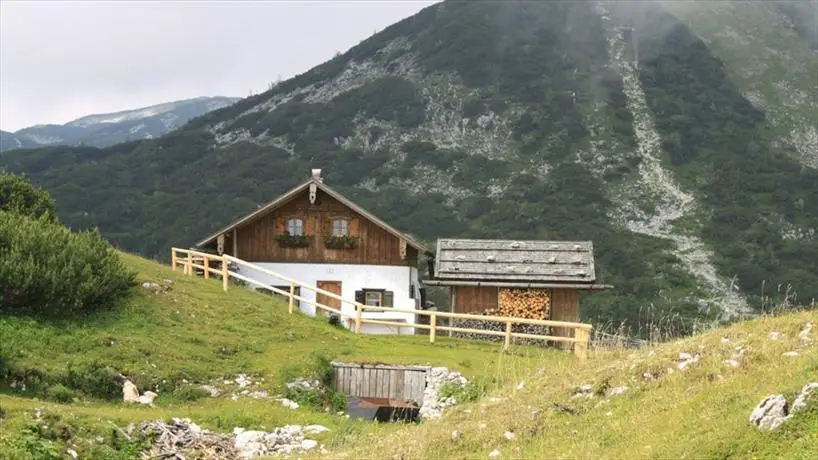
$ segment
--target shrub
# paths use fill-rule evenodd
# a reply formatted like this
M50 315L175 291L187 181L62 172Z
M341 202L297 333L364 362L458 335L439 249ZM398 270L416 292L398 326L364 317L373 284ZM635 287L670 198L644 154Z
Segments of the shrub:
M0 170L0 211L4 211L36 218L44 218L52 222L56 222L55 203L53 199L45 190L34 186L22 176L15 175L2 170Z
M135 282L135 273L129 271L96 230L74 233L62 225L51 222L45 214L37 219L0 210L0 312L16 312L47 316L57 316L88 313L112 306L117 301L129 295Z
M75 396L75 392L61 384L57 384L47 388L45 392L46 398L57 402L64 403L68 403L72 402Z
M69 363L67 367L67 373L62 380L65 386L82 392L87 395L111 400L120 399L122 396L122 385L123 381L118 372L111 367L99 362L95 360L89 363L77 365Z

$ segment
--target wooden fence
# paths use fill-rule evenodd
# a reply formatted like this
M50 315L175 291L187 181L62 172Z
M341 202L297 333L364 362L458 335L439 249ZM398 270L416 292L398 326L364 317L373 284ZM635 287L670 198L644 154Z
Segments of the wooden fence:
M583 359L587 358L590 335L592 328L591 324L485 315L462 314L446 312L402 309L390 307L368 306L271 271L259 266L228 255L220 256L192 250L172 248L171 258L173 271L181 264L186 275L193 275L195 269L201 270L205 278L216 277L221 279L224 291L228 290L229 281L231 277L263 288L286 297L288 301L290 314L294 312L296 299L320 310L339 315L356 334L360 334L361 324L370 324L403 327L410 327L429 330L429 343L435 343L437 331L448 331L480 335L487 335L504 337L503 349L509 349L513 338L522 338L555 342L573 343L574 354ZM439 325L437 318L467 319L505 324L505 331L463 328ZM407 313L418 316L429 316L429 324L411 324L395 321L362 317L362 313L368 311ZM295 294L296 286L332 298L337 299L343 304L352 305L356 312L352 315ZM523 324L556 327L574 330L574 337L566 337L524 333L512 331L512 324ZM250 269L281 280L289 284L289 291L283 290L229 270L231 264ZM220 268L211 267L211 262L219 262Z

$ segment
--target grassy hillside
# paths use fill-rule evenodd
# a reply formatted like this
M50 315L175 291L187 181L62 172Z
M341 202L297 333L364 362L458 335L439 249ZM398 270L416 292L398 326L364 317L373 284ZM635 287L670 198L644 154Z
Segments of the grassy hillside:
M220 281L184 276L166 266L128 255L122 255L129 266L139 272L139 280L160 283L170 279L170 290L164 292L138 287L135 296L116 311L64 322L48 322L0 315L0 459L5 453L15 459L25 450L23 430L32 417L34 408L41 408L58 419L53 426L62 426L73 435L64 444L78 443L77 451L99 459L114 455L117 448L126 459L129 446L119 444L109 422L125 427L130 422L175 416L190 417L208 429L230 432L235 426L262 429L294 423L318 423L331 427L327 442L341 443L347 434L369 429L392 430L393 426L379 428L305 408L290 410L274 400L232 399L230 391L216 398L197 396L194 384L211 383L223 388L222 382L244 372L260 383L258 390L268 390L270 395L282 394L287 380L310 372L315 356L348 361L425 364L456 368L469 378L478 377L500 383L507 377L545 361L555 363L572 362L575 358L567 353L518 348L511 354L500 353L499 345L455 341L440 336L434 346L424 337L360 337L329 325L326 321L288 313L286 303L237 287L224 294ZM143 392L149 387L159 387L156 408L123 406L118 385L111 388L106 367L127 375ZM73 405L43 401L45 385L55 386L55 382L75 382ZM25 392L9 386L27 376ZM101 435L104 443L81 442Z
M761 319L714 331L652 349L598 353L581 367L567 362L521 378L522 390L515 389L517 381L495 392L496 401L487 400L454 408L439 422L397 432L378 440L380 458L482 458L498 448L502 458L541 458L545 451L548 458L814 458L818 451L818 397L813 397L808 409L798 414L778 431L761 433L748 423L749 416L755 406L768 394L784 394L790 402L807 382L818 380L818 333L811 331L811 342L801 342L798 335L808 321L816 322L818 315L813 311ZM596 391L625 385L629 388L621 395L571 399L574 389L587 382ZM695 354L701 349L700 361L684 371L678 370L679 352ZM738 369L723 363L735 354L737 346L747 349ZM348 458L360 458L365 449L350 451ZM503 437L506 431L514 432L516 439L510 442ZM782 352L797 351L798 357L783 357ZM451 435L455 429L463 433L456 442ZM771 340L770 332L781 332L780 339ZM651 373L656 378L645 381L644 373ZM359 446L371 445L372 440L364 440Z
M332 429L316 438L326 445L332 458L484 458L496 448L503 458L540 458L543 451L553 458L808 458L818 451L818 399L776 433L759 433L746 422L753 407L767 394L783 393L792 401L793 394L818 374L818 331L813 330L807 343L797 337L807 321L818 322L815 310L764 318L649 349L597 351L583 364L567 353L515 347L512 354L500 354L498 346L442 339L432 346L422 337L358 337L313 318L287 314L284 303L239 288L223 294L218 281L183 276L162 265L124 254L127 264L140 272L140 281L173 282L168 292L156 292L143 288L117 312L60 323L45 323L13 317L0 317L0 371L12 374L0 392L0 458L43 458L49 446L62 454L70 446L84 458L136 458L140 445L124 438L116 428L156 418L189 417L207 429L228 433L235 427L270 430L275 425L320 423ZM346 360L445 365L491 383L489 397L450 409L441 421L412 425L375 425L305 408L290 410L273 400L231 399L230 391L219 397L191 397L191 383L219 382L245 372L273 394L281 390L284 381L308 369L313 355ZM69 404L44 400L36 388L10 388L8 384L27 370L38 369L43 380L60 378L72 369L88 372L93 361L113 367L139 382L154 382L160 389L155 408L127 407L118 401L76 393L77 400ZM629 388L620 396L570 399L575 387L588 383L596 391L625 385ZM680 352L695 353L701 349L701 360L683 373L676 368ZM737 369L726 365L738 346L747 349ZM29 429L37 408L41 409L48 426ZM785 351L798 351L798 357L781 357ZM515 433L514 441L504 440L506 430ZM782 333L777 341L768 336L773 330ZM457 441L452 440L453 429L463 433ZM657 377L645 382L646 371Z

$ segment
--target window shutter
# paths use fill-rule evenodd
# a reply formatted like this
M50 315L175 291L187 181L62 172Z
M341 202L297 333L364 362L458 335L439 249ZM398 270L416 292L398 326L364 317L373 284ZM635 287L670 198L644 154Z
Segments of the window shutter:
M385 291L383 295L383 306L386 307L393 307L393 292L391 291Z
M362 290L358 291L355 291L355 301L362 304L365 304L365 300L364 291Z

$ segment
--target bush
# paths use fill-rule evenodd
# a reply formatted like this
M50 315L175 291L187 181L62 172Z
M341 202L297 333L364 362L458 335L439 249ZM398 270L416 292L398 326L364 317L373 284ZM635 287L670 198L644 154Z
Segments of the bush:
M44 218L52 222L56 222L55 203L53 199L45 190L34 186L23 177L0 170L0 211L4 211L36 218Z
M111 367L96 361L79 365L68 363L67 375L62 379L65 386L80 391L86 395L111 400L121 399L122 395L122 385L123 381L118 372Z
M112 306L117 301L129 295L135 282L135 273L128 271L116 254L95 230L73 233L64 226L51 222L46 213L37 219L0 210L0 311L26 313L36 315L57 316L88 313Z
M68 403L72 402L75 396L75 392L61 384L57 384L46 388L45 395L47 399L62 403Z

